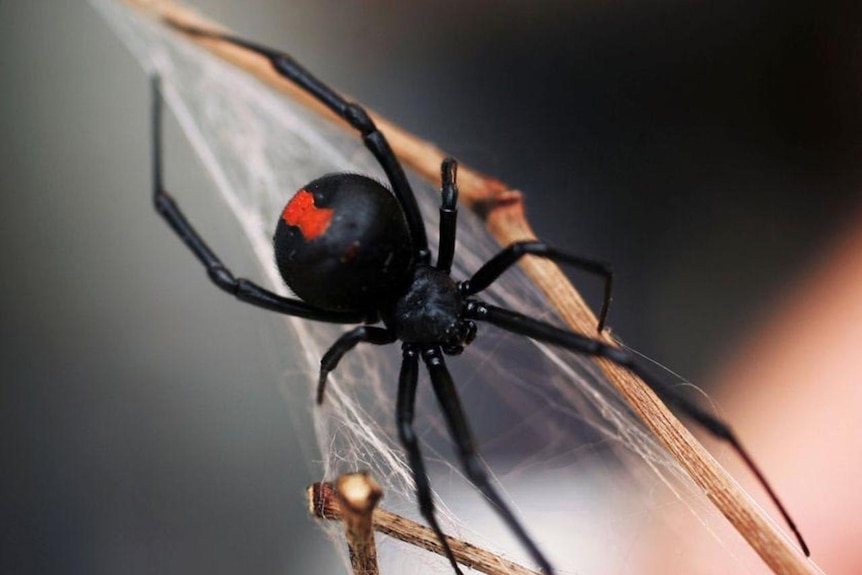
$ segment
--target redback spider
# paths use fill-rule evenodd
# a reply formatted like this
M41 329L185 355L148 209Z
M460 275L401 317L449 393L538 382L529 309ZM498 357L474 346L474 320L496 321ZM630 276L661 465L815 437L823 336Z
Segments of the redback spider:
M597 327L601 332L611 297L612 272L605 264L560 251L539 241L516 242L503 249L468 278L457 282L449 276L455 253L457 208L456 161L450 158L442 162L442 198L439 213L440 242L436 262L432 265L424 226L413 191L385 137L362 107L343 98L287 55L237 37L167 22L188 35L221 40L267 58L276 72L303 89L356 130L385 173L392 190L365 176L346 173L327 174L309 183L293 196L280 214L274 238L275 258L282 278L300 299L284 298L247 279L235 277L198 234L163 187L161 161L161 97L158 77L152 80L152 111L154 202L157 210L203 265L214 284L240 300L268 310L317 321L358 325L338 338L321 359L317 401L323 402L327 377L343 356L360 343L379 345L403 342L396 411L397 427L414 480L420 511L435 533L456 573L461 573L436 518L433 498L413 422L420 358L430 374L430 380L467 478L487 499L534 560L546 573L554 573L552 566L498 492L480 458L444 356L459 354L477 335L477 322L487 322L505 330L577 352L611 360L636 374L665 401L732 446L763 485L807 554L808 548L782 504L728 425L680 394L626 350L487 303L475 297L525 255L541 256L600 276L604 282L604 299Z

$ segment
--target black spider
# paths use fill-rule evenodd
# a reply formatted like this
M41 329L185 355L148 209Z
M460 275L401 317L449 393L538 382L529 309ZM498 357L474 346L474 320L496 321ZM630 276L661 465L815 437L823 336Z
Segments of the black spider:
M546 573L554 570L492 484L479 455L443 354L458 354L476 337L476 321L491 323L503 329L578 352L609 359L638 375L666 402L672 404L717 437L729 442L758 477L790 526L807 556L808 550L794 524L761 473L728 426L681 395L624 349L483 302L475 297L524 255L530 254L569 264L604 278L605 295L598 326L601 332L610 299L612 274L605 264L564 253L538 241L514 243L501 251L467 280L456 282L449 276L455 248L457 208L456 161L449 158L442 163L442 200L440 210L440 245L436 265L432 265L424 227L416 200L402 168L386 139L362 107L342 98L287 55L240 38L168 22L168 24L190 35L222 40L265 57L279 74L296 84L356 129L387 175L392 190L365 176L342 173L325 175L304 187L288 202L278 222L274 240L277 264L284 281L302 300L282 297L248 280L234 277L198 234L163 187L161 163L161 98L158 79L153 79L153 166L155 207L205 267L211 280L221 289L250 304L284 314L319 321L360 325L342 335L322 357L317 398L322 403L327 376L347 352L361 342L381 345L402 341L403 356L397 398L397 426L415 482L420 510L439 539L455 572L461 573L437 520L431 491L413 424L419 358L424 362L467 478L488 498L499 515Z

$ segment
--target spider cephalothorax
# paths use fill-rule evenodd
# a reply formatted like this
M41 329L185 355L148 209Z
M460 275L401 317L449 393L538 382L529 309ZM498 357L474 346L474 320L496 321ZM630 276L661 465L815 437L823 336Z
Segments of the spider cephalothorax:
M153 142L154 202L157 210L205 267L211 280L221 289L252 305L292 316L333 323L360 324L338 338L321 360L317 399L323 401L326 378L345 354L361 342L380 345L402 341L402 358L396 406L397 427L415 481L420 511L436 534L455 572L461 571L436 519L435 506L413 422L419 359L423 360L467 478L479 489L545 573L554 570L489 479L442 354L458 354L476 335L476 322L488 322L502 329L571 350L608 359L636 373L660 396L735 449L763 483L807 553L807 547L783 507L728 426L680 394L676 388L655 375L627 350L484 302L475 297L526 254L572 265L605 279L605 297L597 326L601 332L610 299L611 273L605 264L562 252L538 241L517 242L506 247L468 278L457 284L449 277L455 249L457 211L456 164L452 159L443 160L438 260L432 265L423 220L400 163L367 113L315 78L288 55L234 36L193 28L170 21L166 22L185 33L228 43L267 58L276 72L296 84L358 132L385 172L392 190L369 178L354 174L331 174L310 182L289 201L279 219L274 240L277 264L285 282L301 299L282 297L245 278L236 278L206 244L163 187L161 168L161 99L158 80L153 80Z
M459 354L475 337L476 329L475 322L463 319L464 299L458 286L450 277L448 271L440 270L426 264L421 264L414 269L407 291L398 297L394 304L381 310L381 316L385 325L394 332L398 339L406 343L441 345L447 354Z

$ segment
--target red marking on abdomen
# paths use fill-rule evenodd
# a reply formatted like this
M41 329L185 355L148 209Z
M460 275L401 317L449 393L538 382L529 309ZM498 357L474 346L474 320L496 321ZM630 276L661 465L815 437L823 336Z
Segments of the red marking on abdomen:
M325 232L331 220L334 210L315 207L313 194L303 189L298 192L285 208L282 214L282 219L289 225L298 227L306 240L312 240Z

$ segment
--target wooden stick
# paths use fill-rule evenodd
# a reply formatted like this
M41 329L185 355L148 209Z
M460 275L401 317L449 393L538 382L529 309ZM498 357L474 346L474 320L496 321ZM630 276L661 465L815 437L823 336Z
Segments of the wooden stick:
M697 441L645 384L626 370L606 360L597 360L600 367L619 392L706 495L774 572L784 574L817 573L816 569L775 526L752 500ZM525 217L522 195L499 181L462 165L459 169L459 190L462 203L482 216L491 233L502 246L514 241L535 239L535 235ZM591 334L595 332L596 318L582 298L555 264L541 258L527 257L520 263L528 276L545 294L569 326L577 332ZM319 103L275 72L264 58L226 42L198 37L188 37L218 56L242 68L276 89L339 123L344 123ZM446 155L437 147L414 136L372 112L373 119L385 134L396 154L403 163L435 184L439 183L440 164ZM225 31L220 27L171 0L124 0L129 4L147 13L194 27ZM616 343L607 331L600 336L609 343Z
M433 530L402 516L377 508L372 512L373 529L409 544L445 557L445 553ZM447 536L446 539L457 562L467 567L488 575L540 575L535 572L462 540ZM317 519L344 520L345 514L336 487L328 483L316 483L307 488L309 512ZM364 474L351 474L350 477L357 475L368 477ZM337 481L339 485L344 476Z
M334 490L344 523L352 568L355 575L378 575L379 573L372 521L373 512L382 495L382 490L377 482L366 473L354 473L339 476Z

